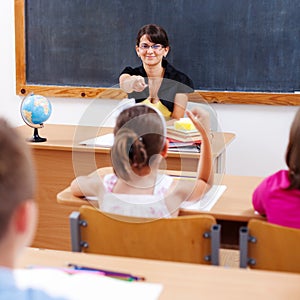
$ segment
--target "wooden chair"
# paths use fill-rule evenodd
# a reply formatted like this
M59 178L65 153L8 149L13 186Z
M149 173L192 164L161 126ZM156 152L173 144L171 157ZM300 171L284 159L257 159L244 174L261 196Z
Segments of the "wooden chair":
M267 222L262 220L250 220L247 227L240 227L240 267L243 268L249 267L255 269L260 269L276 271L296 272L300 272L300 230L276 225Z
M220 225L216 224L214 217L208 215L186 216L172 218L152 219L134 218L104 213L91 206L82 205L79 210L70 214L70 225L71 233L72 251L132 257L194 263L219 265L220 234Z

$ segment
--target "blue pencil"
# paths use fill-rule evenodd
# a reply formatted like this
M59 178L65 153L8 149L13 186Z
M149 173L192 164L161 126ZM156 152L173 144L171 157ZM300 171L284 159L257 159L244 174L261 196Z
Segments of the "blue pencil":
M106 276L112 277L120 279L129 280L129 281L131 280L142 281L146 279L144 277L136 276L133 275L128 273L117 272L108 270L93 268L84 266L76 265L78 264L69 263L68 266L74 268L75 270L96 271L103 273Z

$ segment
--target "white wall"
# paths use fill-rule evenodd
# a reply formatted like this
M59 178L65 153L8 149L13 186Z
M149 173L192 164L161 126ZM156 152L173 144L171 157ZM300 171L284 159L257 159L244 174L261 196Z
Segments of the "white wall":
M288 106L247 105L219 105L213 105L219 116L222 131L236 132L236 138L233 142L227 149L227 164L226 162L227 173L238 175L245 175L266 176L281 168L286 168L285 161L285 152L288 140L289 129L295 113L298 107Z
M289 106L242 105L218 104L213 104L212 106L218 114L220 126L222 130L236 133L236 138L232 144L227 148L226 155L226 169L228 174L243 175L250 175L265 176L281 168L285 168L284 155L288 137L289 128L297 107ZM23 124L19 111L19 106L21 98L15 94L15 54L14 31L14 0L0 1L0 38L1 42L0 69L1 74L0 89L1 93L0 100L0 116L6 116L14 126ZM53 112L47 123L70 124L87 123L84 113L92 106L93 110L91 124L96 123L100 120L105 120L110 111L117 105L118 101L106 100L71 99L67 98L61 99L57 98L50 98L53 108Z

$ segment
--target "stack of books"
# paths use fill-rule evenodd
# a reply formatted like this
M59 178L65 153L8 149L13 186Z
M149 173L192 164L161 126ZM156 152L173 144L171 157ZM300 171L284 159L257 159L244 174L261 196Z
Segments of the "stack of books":
M175 140L179 142L186 142L201 143L201 136L198 130L196 129L191 130L187 130L175 129L175 127L173 126L167 126L167 138Z
M178 152L200 152L201 136L197 129L189 130L185 130L177 129L176 130L174 126L168 126L167 129L167 138L169 141L169 151Z

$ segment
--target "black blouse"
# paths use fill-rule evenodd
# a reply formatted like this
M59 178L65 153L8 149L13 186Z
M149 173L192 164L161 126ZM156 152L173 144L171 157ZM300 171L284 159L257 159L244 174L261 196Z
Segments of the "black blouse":
M178 93L192 93L194 90L193 82L188 76L181 72L175 69L172 65L167 62L167 60L163 59L162 64L163 68L165 69L163 81L158 92L158 96L163 105L167 107L170 112L173 112L175 95ZM139 75L145 78L145 81L148 85L148 80L146 72L143 66L140 66L135 68L127 67L122 71L120 75L124 74L135 75ZM147 87L141 92L133 92L128 94L128 98L134 98L137 103L141 102L149 97L149 88Z

